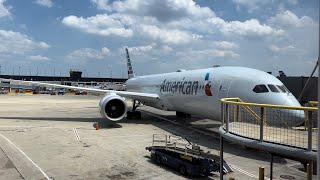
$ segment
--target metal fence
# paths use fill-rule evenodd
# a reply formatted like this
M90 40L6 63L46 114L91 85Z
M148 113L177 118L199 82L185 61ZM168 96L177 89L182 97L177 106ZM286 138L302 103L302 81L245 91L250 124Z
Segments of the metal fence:
M225 98L221 100L221 107L223 126L227 132L240 136L256 140L262 142L266 142L304 149L312 151L317 151L317 130L315 122L317 121L317 107L293 107L276 105L249 103L243 102L238 98Z

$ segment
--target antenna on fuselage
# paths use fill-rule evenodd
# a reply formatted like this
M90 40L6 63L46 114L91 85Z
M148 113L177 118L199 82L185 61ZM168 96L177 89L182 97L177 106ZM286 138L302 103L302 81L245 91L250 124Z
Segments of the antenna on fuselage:
M128 50L128 48L125 48L127 61L127 67L128 75L128 79L135 77L135 74L134 74L130 58Z

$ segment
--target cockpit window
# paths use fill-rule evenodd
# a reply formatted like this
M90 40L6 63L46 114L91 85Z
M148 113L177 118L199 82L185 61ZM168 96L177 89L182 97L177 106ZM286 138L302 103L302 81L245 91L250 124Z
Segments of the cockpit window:
M279 93L279 91L275 85L269 84L268 85L269 89L273 92Z
M265 85L256 85L253 89L254 92L257 93L265 93L269 92L269 91Z
M285 85L281 85L280 88L278 85L279 89L280 89L281 86L282 90L283 88L286 93L290 93L290 92L286 87Z
M286 87L284 84L283 86L288 93L291 93Z
M282 91L280 92L286 93L287 92L285 87L283 86L285 85L277 85L277 87Z

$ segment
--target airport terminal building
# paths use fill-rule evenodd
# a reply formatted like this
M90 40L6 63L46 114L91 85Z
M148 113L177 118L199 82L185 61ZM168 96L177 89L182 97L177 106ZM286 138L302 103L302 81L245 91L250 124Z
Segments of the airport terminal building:
M94 87L106 89L120 90L124 90L124 82L128 79L120 78L111 78L89 77L82 77L82 72L80 71L76 71L70 70L70 75L69 77L65 76L66 77L60 76L35 76L13 75L0 75L0 78L11 79L19 80L32 81L36 81L52 83L64 85L74 86L87 87ZM7 83L1 82L1 88L3 88L13 90L20 89L18 90L23 90L27 89L30 90L34 90L36 87L20 85L14 85Z

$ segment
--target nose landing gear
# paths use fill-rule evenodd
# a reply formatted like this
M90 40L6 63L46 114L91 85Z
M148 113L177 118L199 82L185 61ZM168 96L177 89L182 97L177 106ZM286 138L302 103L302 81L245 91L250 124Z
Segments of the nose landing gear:
M132 110L127 112L127 119L141 119L141 112L136 110L138 106L142 104L138 101L137 100L133 100L133 105Z

